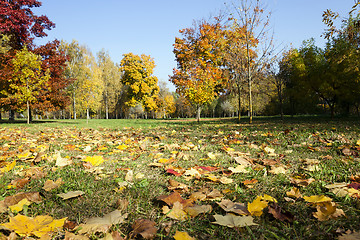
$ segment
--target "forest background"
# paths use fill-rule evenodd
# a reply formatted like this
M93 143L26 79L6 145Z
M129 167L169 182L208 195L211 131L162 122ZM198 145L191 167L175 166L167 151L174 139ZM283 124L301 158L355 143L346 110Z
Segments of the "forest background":
M317 46L314 39L305 40L299 48L277 44L273 32L271 5L266 5L260 1L245 1L226 2L221 11L207 18L194 19L193 24L180 30L173 45L173 51L177 65L169 78L177 92L170 91L167 83L159 80L155 73L156 62L152 56L144 54L124 53L121 60L117 63L112 60L108 51L103 49L94 54L87 46L75 40L70 42L54 40L46 43L47 30L53 29L56 25L45 16L37 16L41 3L37 1L4 1L1 5L2 20L0 24L1 31L0 96L1 112L12 120L17 112L18 117L26 116L30 122L33 114L36 118L139 118L210 117L237 116L246 115L250 116L250 122L253 115L270 115L321 114L342 115L359 114L359 105L358 38L358 6L356 2L346 12L339 15L325 7L322 18L324 29L322 36L326 43L324 47ZM45 39L45 43L39 46L39 39Z

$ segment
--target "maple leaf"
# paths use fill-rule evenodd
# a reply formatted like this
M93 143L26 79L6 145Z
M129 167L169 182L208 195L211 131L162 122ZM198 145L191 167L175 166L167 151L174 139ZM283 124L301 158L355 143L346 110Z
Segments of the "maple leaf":
M178 220L183 221L187 220L189 218L188 214L184 211L184 207L181 203L177 202L175 202L174 204L173 202L173 206L171 209L167 206L164 206L162 209L164 214L166 214L166 216L171 218L174 219Z
M262 195L264 196L258 196L252 203L248 203L248 211L254 216L261 216L263 212L263 209L267 207L268 206L268 202L276 202L278 201L274 198L266 194Z
M22 199L21 201L14 205L9 206L10 210L13 212L18 212L22 211L24 206L29 206L32 202L30 201L26 198Z
M223 201L217 203L224 211L229 212L235 213L239 215L249 215L250 213L247 208L246 204L242 203L235 203L229 200L225 199L221 200Z
M290 191L286 192L286 194L288 197L295 198L302 198L302 194L301 194L299 189L294 187L294 189L293 187Z
M305 196L303 197L305 201L312 203L317 203L328 202L332 201L332 199L326 196L322 195L314 195L309 197Z
M44 184L43 189L46 191L50 191L56 188L57 188L64 183L61 178L60 178L55 181L55 182L51 180L47 180Z
M172 237L176 240L194 240L196 239L192 237L186 232L184 232L176 231L175 235Z
M211 205L192 205L194 206L189 206L185 208L184 209L184 210L189 216L194 217L195 217L201 214L208 213L212 211L212 209Z
M38 216L34 218L29 217L19 214L14 217L10 217L10 221L8 223L2 224L0 226L3 226L10 230L14 231L21 236L27 236L34 235L38 237L41 237L49 232L53 232L63 227L66 218L55 220L50 216L44 215L46 216Z
M94 167L98 166L104 162L104 160L102 156L90 156L86 157L86 158L81 161L83 161L91 163Z
M131 236L135 236L140 235L145 239L153 239L155 236L157 232L157 228L155 227L156 223L153 221L145 219L137 219L133 225L132 226L133 230Z
M181 204L185 207L192 205L192 204L194 200L190 198L191 199L183 199L180 194L176 191L175 191L169 195L162 195L157 197L157 199L166 203L167 205L172 206L173 206L173 204L177 202Z
M58 194L56 195L62 198L64 200L77 197L82 195L86 193L82 191L70 191L70 192Z
M250 216L236 216L232 214L226 214L225 216L216 214L216 215L212 216L215 218L215 222L211 222L214 224L216 224L229 227L231 228L236 227L241 227L252 226L257 225L257 224L253 222L253 218Z
M77 229L79 234L90 234L98 232L102 232L104 233L108 231L112 225L121 223L127 218L128 214L121 215L121 211L117 210L114 211L109 213L105 215L101 218L102 217L97 217L88 219L85 224L80 224Z

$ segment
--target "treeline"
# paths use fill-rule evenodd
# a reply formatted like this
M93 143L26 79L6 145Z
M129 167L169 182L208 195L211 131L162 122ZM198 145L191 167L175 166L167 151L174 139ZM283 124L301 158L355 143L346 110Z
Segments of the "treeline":
M170 80L176 86L176 93L170 92L165 83L158 80L154 73L155 64L154 59L146 55L124 54L120 63L114 63L106 50L101 50L94 56L86 46L74 41L70 43L56 40L39 47L34 44L34 38L46 36L45 30L51 30L55 25L45 16L36 16L30 9L42 6L39 1L0 1L0 8L0 112L8 114L11 120L16 114L25 114L29 122L34 118L137 118L202 117L247 116L260 115L331 114L359 114L360 101L359 50L359 24L358 15L354 14L358 4L355 4L348 17L343 20L340 29L334 26L335 14L329 10L324 13L324 21L329 27L325 34L328 42L324 49L317 47L313 39L305 41L300 48L279 52L273 41L273 36L269 35L270 13L261 5L261 1L241 0L227 5L227 13L208 20L196 21L193 26L180 30L181 37L175 38L174 52L177 63Z

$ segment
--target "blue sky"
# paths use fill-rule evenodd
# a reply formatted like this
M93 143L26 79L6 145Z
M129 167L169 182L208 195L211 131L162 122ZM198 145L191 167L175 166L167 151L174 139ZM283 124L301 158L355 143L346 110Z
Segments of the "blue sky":
M55 39L64 40L70 42L74 39L90 48L94 55L103 48L108 51L113 61L119 63L123 54L131 52L135 54L147 54L154 58L156 64L155 75L162 81L168 81L168 75L172 75L172 70L176 65L172 51L175 37L179 35L178 30L192 26L193 20L199 20L203 18L207 18L212 14L218 13L221 9L225 9L224 0L119 0L42 0L43 5L34 11L39 15L45 15L56 24L56 28L48 32L48 37L37 41L38 45ZM286 46L299 47L304 40L314 37L318 46L323 47L325 42L320 36L326 26L322 23L322 12L328 8L338 12L344 16L352 7L354 0L262 0L272 12L272 26L277 43ZM173 86L169 84L170 90L175 90Z

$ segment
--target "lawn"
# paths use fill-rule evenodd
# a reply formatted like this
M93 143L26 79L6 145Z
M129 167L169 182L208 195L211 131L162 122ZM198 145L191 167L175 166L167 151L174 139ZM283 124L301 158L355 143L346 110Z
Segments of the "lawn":
M39 121L29 126L21 122L12 123L0 122L0 239L12 239L28 237L47 239L235 239L346 239L360 237L360 128L359 119L336 119L313 117L299 117L282 120L275 118L256 118L251 126L244 118L240 124L233 119L205 119L200 122L188 119L156 120L89 120L59 120Z

